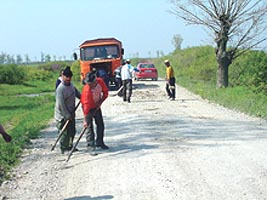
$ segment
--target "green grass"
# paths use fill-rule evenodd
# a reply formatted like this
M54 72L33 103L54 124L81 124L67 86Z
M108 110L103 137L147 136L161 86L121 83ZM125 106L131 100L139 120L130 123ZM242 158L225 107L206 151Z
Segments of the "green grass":
M1 122L7 131L13 138L12 142L7 144L0 138L0 166L1 170L0 177L0 184L6 177L6 172L10 170L12 166L13 166L18 162L18 158L23 150L29 143L31 139L35 138L39 135L39 131L45 127L50 119L53 117L54 99L55 97L51 95L44 95L46 96L34 97L20 97L14 96L0 97L1 104L0 109Z
M6 96L24 94L36 94L46 92L50 92L54 91L54 88L49 84L45 84L41 81L35 81L33 82L27 82L23 85L16 85L0 84L0 95L2 96Z
M212 81L212 83L201 81L190 80L182 77L178 77L177 83L182 86L195 93L201 96L202 98L207 99L212 102L217 103L225 107L238 111L245 113L251 116L262 117L260 118L267 119L267 106L265 102L267 102L267 97L265 94L259 93L258 94L253 92L247 88L243 86L230 87L226 88L217 89L215 85Z

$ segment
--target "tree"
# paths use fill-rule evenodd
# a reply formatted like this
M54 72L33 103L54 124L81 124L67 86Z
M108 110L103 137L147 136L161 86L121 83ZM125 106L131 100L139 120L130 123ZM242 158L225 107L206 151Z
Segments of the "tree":
M259 47L263 42L267 40L267 33L266 35L267 25L266 21L267 17L267 2L264 0L211 0L207 1L201 0L173 0L171 1L174 6L171 12L178 17L182 19L189 24L192 24L204 26L207 30L212 31L216 45L216 58L218 67L217 70L217 88L228 87L228 68L236 58L251 49Z
M7 54L3 52L0 54L0 64L2 64L6 63L6 58Z
M50 62L51 61L51 57L48 53L47 55L45 55L44 61L46 62Z
M6 56L7 64L14 64L15 62L14 56L12 55L8 55Z
M42 51L41 54L41 62L45 62L45 55Z
M30 58L28 54L26 54L24 55L25 59L24 59L26 64L29 64L31 62Z
M181 50L181 45L183 40L180 34L175 34L172 39L172 43L177 51L177 49L180 50Z
M16 55L16 64L21 64L23 61L22 57L20 56L22 55Z

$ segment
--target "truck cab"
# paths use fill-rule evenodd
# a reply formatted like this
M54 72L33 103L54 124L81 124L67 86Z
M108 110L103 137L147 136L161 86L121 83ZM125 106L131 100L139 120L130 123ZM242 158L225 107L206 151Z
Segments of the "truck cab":
M100 39L87 40L79 46L80 52L80 73L81 81L83 81L87 73L94 69L100 77L102 76L107 84L109 83L114 84L114 73L115 69L121 65L123 58L124 50L122 47L122 42L114 38L98 38ZM77 55L73 57L77 59Z

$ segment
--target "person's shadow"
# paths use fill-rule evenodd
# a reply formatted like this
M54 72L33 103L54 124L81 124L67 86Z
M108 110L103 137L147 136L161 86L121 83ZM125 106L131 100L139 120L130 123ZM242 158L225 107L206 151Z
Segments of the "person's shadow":
M113 196L111 195L105 195L101 196L97 196L93 197L89 196L81 196L73 197L65 199L63 200L104 200L113 199Z

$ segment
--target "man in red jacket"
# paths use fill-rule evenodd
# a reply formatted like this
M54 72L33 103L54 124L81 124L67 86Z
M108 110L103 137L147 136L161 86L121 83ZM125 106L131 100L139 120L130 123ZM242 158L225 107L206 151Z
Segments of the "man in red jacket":
M87 130L86 134L87 146L92 148L99 147L102 149L109 149L109 147L105 145L103 140L104 136L104 128L105 130L104 123L101 108L100 109L101 104L105 101L108 96L108 89L104 81L100 78L98 78L94 72L91 72L86 75L85 82L86 83L84 87L83 88L80 101L81 101L82 106L84 115L84 120L83 125L84 127L88 127ZM93 124L93 118L94 118L96 126L96 139L95 141L95 136Z

